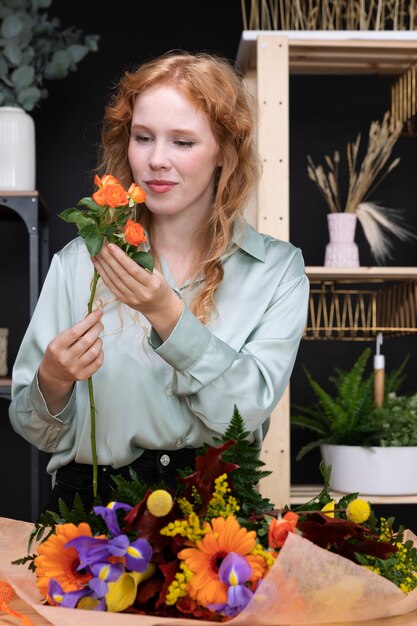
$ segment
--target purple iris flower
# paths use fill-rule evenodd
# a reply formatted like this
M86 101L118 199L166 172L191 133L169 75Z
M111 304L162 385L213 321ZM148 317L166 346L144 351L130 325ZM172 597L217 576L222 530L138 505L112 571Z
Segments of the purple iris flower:
M237 585L235 586L230 586L228 590L227 597L227 603L223 610L224 614L230 617L232 617L243 610L251 600L253 596L253 592L249 588L244 585Z
M244 584L248 581L252 574L252 568L246 558L234 552L230 552L223 560L220 566L218 574L221 581L232 586Z
M246 559L237 553L231 552L224 559L219 569L219 579L223 582L228 585L227 599L227 603L221 604L212 604L208 606L209 609L221 614L231 617L242 611L253 597L253 593L245 584L249 579L252 574L252 568Z
M98 597L94 590L87 586L81 589L69 592L64 592L60 584L54 579L50 579L48 589L48 593L55 603L60 606L66 608L76 608L81 598L89 596L99 601L93 610L106 611L107 608L105 600L106 599Z
M77 551L79 556L80 564L76 569L80 570L92 565L92 564L105 561L112 553L109 549L109 539L104 539L86 536L79 536L81 537L76 537L65 544L65 547L74 547Z
M118 509L122 509L128 511L132 509L130 505L123 503L115 502L111 502L106 506L95 506L94 509L95 514L102 516L111 534L115 537L121 534L116 512Z
M74 547L78 553L80 564L77 569L80 570L89 567L91 568L94 564L105 562L110 556L125 557L126 568L131 571L144 572L147 568L152 556L152 549L148 541L143 539L138 539L130 544L129 538L125 535L121 534L111 539L103 539L85 536L74 538L66 544L66 547Z
M88 582L88 586L93 590L98 597L102 598L108 593L108 583L117 581L124 571L124 566L120 563L116 563L114 564L107 562L91 564L90 570L94 577Z
M125 556L126 568L131 571L144 572L147 568L153 552L151 547L148 541L143 539L138 539L131 543L126 535L119 535L119 536L109 540L108 543L108 548L112 555L119 557Z

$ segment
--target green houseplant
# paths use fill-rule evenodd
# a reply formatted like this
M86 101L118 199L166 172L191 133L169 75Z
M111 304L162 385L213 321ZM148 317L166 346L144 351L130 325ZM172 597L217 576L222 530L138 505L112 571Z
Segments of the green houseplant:
M315 395L315 401L308 405L293 405L292 424L309 430L315 434L313 440L301 448L296 457L298 461L312 449L319 447L325 464L332 465L331 488L336 490L357 491L363 493L392 495L410 493L417 493L417 407L417 394L407 396L397 395L405 378L406 357L400 367L388 373L385 380L385 395L383 407L375 407L374 396L374 372L366 374L366 366L372 351L368 347L360 355L350 370L335 369L329 380L334 386L334 393L328 392L304 369L310 385ZM407 458L414 465L410 470L406 469ZM412 476L412 481L407 480Z

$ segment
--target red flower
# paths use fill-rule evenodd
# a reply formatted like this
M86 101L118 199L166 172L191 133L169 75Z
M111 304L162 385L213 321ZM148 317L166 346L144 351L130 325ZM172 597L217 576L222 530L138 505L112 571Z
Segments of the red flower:
M141 244L146 242L146 238L143 227L138 223L137 223L132 220L128 220L125 227L124 232L125 239L127 243L134 246L138 246Z
M296 527L299 516L295 513L291 512L286 512L282 519L273 519L269 525L268 538L269 547L274 548L281 548L286 540L288 533L296 533Z

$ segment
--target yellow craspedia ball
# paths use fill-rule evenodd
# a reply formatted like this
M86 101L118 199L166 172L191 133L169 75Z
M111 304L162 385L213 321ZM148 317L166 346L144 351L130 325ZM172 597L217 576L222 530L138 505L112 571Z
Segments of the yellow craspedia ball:
M346 515L348 520L358 524L365 522L369 517L371 513L371 508L369 503L359 498L357 498L349 503L346 510Z
M157 517L164 517L170 512L173 507L173 499L171 495L168 491L161 489L157 489L150 494L147 500L147 508L150 513Z

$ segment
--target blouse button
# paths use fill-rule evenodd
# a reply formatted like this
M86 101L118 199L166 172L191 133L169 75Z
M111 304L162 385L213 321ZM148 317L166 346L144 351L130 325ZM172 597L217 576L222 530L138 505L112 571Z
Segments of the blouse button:
M183 440L182 438L178 438L176 441L176 446L177 448L181 448L183 445Z
M173 393L171 386L167 386L166 389L167 395L172 397Z

